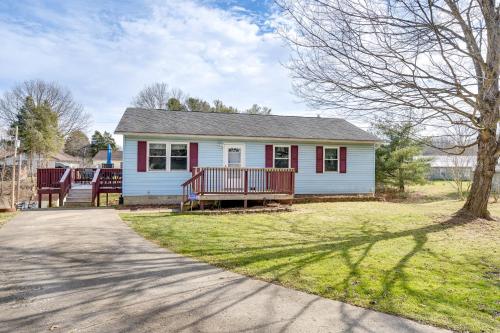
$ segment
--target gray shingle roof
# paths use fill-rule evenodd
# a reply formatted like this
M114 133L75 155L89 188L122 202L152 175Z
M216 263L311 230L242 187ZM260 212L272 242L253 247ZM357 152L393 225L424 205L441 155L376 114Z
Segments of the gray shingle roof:
M114 133L121 134L127 133L156 134L194 135L250 137L290 139L306 139L360 141L380 141L377 137L357 127L343 119L310 117L265 115L194 112L154 110L135 108L127 108Z
M106 161L107 159L107 149L102 149L97 152L97 153L93 158L94 161L102 161L100 160ZM112 160L117 161L122 161L123 157L123 151L118 150L116 151L112 151Z

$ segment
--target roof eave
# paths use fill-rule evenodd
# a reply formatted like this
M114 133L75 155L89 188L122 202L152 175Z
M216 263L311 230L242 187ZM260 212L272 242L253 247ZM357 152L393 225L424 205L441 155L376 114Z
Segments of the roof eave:
M235 140L262 141L279 141L288 142L292 141L297 142L332 143L361 143L376 144L382 142L382 140L367 140L345 139L333 139L311 138L297 138L289 137L291 138L275 137L262 137L240 136L209 135L189 134L156 133L134 132L123 131L115 130L114 134L123 135L147 137L167 137L165 138L179 137L193 139L212 139Z

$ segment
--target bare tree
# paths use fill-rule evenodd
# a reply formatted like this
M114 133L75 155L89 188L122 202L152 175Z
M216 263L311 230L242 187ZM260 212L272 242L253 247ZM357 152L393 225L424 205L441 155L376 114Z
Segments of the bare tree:
M435 127L434 131L456 124L474 129L477 138L468 145L478 145L477 163L469 196L463 208L464 212L480 217L490 218L487 207L493 177L500 152L500 141L497 129L499 120L500 8L494 0L275 0L283 12L281 33L290 46L292 54L289 66L293 76L297 93L315 106L332 109L347 116L380 117L413 122Z
M16 121L17 114L28 96L32 98L36 107L44 103L48 103L50 109L56 113L58 117L58 124L60 132L65 136L71 132L77 130L84 130L89 124L89 116L84 110L81 104L77 103L74 99L72 93L67 89L58 85L57 83L40 80L29 80L21 83L6 92L0 100L0 119L7 124L11 124Z
M450 181L455 188L458 196L460 200L465 200L467 193L470 189L470 181L472 173L471 171L475 164L475 157L468 155L453 155L449 156L451 160L450 171Z
M467 194L470 190L471 184L470 182L473 169L476 163L476 155L464 154L464 149L460 149L459 147L466 147L476 140L476 131L470 127L455 125L449 128L444 130L444 134L443 139L446 139L444 145L439 145L442 147L454 147L456 148L446 150L450 160L450 175L449 179L456 190L460 200L464 200Z
M151 84L144 87L133 100L132 103L135 107L138 107L148 109L160 109L169 110L169 100L174 99L182 103L188 98L185 93L181 90L176 88L170 89L167 83L163 82L157 82L152 84Z

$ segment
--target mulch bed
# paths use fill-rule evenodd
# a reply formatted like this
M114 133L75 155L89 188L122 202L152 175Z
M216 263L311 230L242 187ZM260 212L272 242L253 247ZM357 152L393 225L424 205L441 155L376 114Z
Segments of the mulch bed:
M184 211L183 214L211 215L234 214L241 214L264 213L288 212L292 211L292 206L283 206L270 206L266 207L262 206L257 206L245 209L243 208L235 208L213 209L198 210L188 211Z
M378 196L368 195L326 195L302 196L298 195L293 199L293 203L312 203L335 202L354 202L375 201L384 201L384 198Z

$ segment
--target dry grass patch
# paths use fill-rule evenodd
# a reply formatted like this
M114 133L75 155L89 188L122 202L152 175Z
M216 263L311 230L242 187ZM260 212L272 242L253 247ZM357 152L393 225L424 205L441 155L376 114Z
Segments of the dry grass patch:
M17 213L6 213L0 212L0 228L3 225L15 215Z

